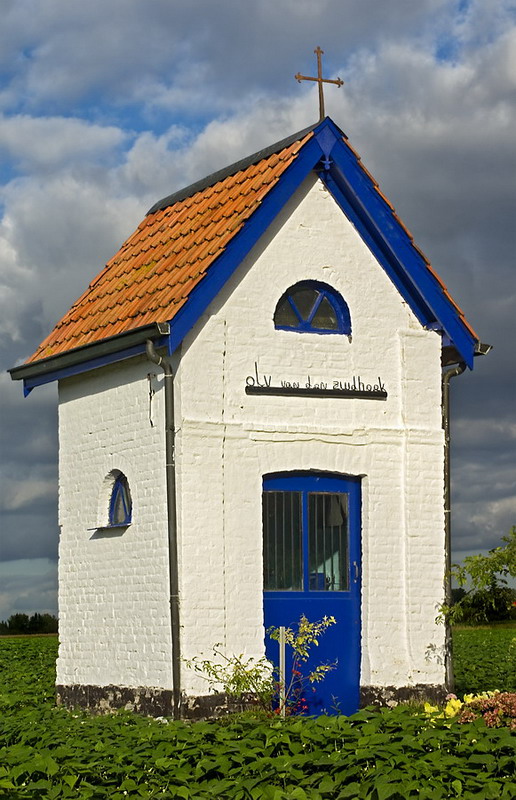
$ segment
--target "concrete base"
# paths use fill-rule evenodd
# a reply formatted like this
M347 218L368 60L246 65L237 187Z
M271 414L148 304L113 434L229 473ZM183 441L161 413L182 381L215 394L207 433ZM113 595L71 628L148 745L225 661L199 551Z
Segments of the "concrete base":
M57 704L72 708L85 708L97 713L109 713L120 708L155 717L173 717L173 694L171 690L148 687L133 687L74 685L64 686L57 686ZM385 687L365 686L360 689L361 707L373 705L394 707L402 702L418 702L429 701L433 703L439 703L444 701L447 691L444 685L421 685L405 687ZM238 713L256 707L256 702L252 696L236 701L221 693L204 696L183 697L181 708L181 718L188 720L217 719L232 713Z
M78 685L62 686L57 685L57 704L70 708L84 708L100 714L109 713L120 708L153 717L173 717L173 694L171 690L148 687L131 687ZM237 701L222 693L194 697L183 697L181 707L181 718L189 720L214 719L233 713L238 713L256 706L253 696Z
M361 707L373 705L394 707L403 702L421 702L442 703L445 699L448 691L444 685L440 685L418 684L413 686L399 687L390 686L386 687L370 686L363 686L360 690L360 699Z

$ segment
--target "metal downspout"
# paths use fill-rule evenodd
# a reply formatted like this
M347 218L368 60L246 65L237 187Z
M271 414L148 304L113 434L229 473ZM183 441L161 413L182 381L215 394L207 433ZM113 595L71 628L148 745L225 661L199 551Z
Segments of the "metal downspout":
M162 368L164 375L165 427L166 469L166 481L169 555L170 611L172 650L173 710L174 719L179 719L181 715L181 670L179 588L176 497L175 454L174 399L174 377L171 365L158 355L151 340L146 341L146 354L150 361Z
M444 503L445 525L445 570L444 583L445 603L448 607L452 601L451 584L451 499L450 466L450 379L463 373L466 368L466 363L462 362L443 373L442 378L442 425L444 432ZM451 626L445 621L445 677L447 692L453 691L454 685Z

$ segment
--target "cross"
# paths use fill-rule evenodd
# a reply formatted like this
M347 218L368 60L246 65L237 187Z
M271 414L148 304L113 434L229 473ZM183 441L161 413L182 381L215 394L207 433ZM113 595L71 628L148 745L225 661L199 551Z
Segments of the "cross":
M323 82L334 84L340 87L344 83L339 77L336 80L326 79L322 77L322 64L321 57L324 52L319 46L314 51L317 57L317 63L318 77L309 77L297 73L294 77L300 82L304 80L314 81L318 83L319 87L319 102L320 120L324 119L325 115L324 103L323 86Z

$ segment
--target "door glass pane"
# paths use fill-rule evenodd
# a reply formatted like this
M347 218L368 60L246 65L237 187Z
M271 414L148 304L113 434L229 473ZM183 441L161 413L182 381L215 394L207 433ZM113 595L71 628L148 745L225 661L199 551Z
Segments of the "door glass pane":
M308 493L309 543L309 591L344 591L349 589L349 544L348 495L344 493Z
M301 492L264 491L263 496L263 511L264 589L272 591L277 590L302 590L302 531Z

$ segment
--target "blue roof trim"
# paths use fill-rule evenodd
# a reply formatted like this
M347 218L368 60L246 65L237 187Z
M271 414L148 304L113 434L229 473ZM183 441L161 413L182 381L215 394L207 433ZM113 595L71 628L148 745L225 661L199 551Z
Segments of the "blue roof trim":
M174 352L250 251L308 175L315 170L347 217L352 223L423 326L443 332L443 342L453 345L468 366L473 369L473 357L478 341L470 332L454 306L445 295L439 283L430 273L422 256L413 244L409 235L362 166L358 157L343 141L344 134L328 117L307 131L313 130L313 135L301 148L293 161L219 257L210 267L206 275L194 289L185 304L170 323L170 334L155 340L157 347L167 346L169 354ZM115 352L88 359L83 362L24 379L25 397L36 386L72 376L144 353L145 342Z
M73 376L101 367L130 358L137 355L145 354L146 350L145 342L119 351L101 356L67 367L56 370L30 378L23 379L23 390L25 398L37 386ZM155 348L166 347L168 336L164 336L159 339L154 339Z
M322 150L315 138L311 138L301 149L293 162L286 170L272 190L268 193L260 205L246 222L241 230L229 243L225 250L210 267L205 278L195 287L186 303L170 322L169 354L174 352L202 314L288 201L322 156Z
M337 182L334 171L321 173L319 177L324 183L342 210L358 231L361 237L373 254L382 265L387 273L415 314L423 326L428 326L433 318L430 309L423 303L420 294L404 285L395 271L380 244L376 239L361 215L357 211L349 197L348 193L343 190L341 186L342 181Z
M448 301L440 286L428 270L425 261L414 246L410 237L396 218L391 208L379 193L352 150L342 140L344 133L327 117L314 130L314 136L302 148L293 162L216 262L211 266L206 276L195 288L186 303L170 323L169 353L174 352L187 334L285 204L312 169L316 168L321 179L345 214L355 226L365 242L423 326L444 331L469 367L473 369L473 358L477 340L470 334L453 305Z
M337 134L335 130L328 124L319 127L315 132L315 136L323 152L324 158L321 164L328 170L331 164L331 159L330 157L334 146L339 139L341 139L343 134Z
M423 258L414 246L410 237L396 218L392 210L378 192L371 180L361 167L356 156L340 139L331 149L332 161L329 171L320 171L320 177L344 212L357 228L362 237L384 268L402 295L423 325L436 328L435 321L449 337L468 365L472 369L476 340L466 328L454 306L448 301L439 284L429 271ZM326 121L329 126L334 124L330 121Z

